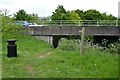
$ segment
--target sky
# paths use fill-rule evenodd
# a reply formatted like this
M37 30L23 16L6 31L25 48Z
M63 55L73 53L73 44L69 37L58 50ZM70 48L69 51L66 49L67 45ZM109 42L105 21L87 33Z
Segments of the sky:
M78 9L86 11L87 10L91 9L95 9L101 12L102 13L112 14L112 15L117 17L118 15L118 3L120 0L0 0L0 10L2 10L6 9L10 10L9 13L9 14L13 15L14 14L18 11L20 10L18 9L23 9L29 14L35 13L38 14L39 17L42 16L40 17L45 16L51 16L52 14L52 12L54 12L58 5L63 5L66 10L74 10Z

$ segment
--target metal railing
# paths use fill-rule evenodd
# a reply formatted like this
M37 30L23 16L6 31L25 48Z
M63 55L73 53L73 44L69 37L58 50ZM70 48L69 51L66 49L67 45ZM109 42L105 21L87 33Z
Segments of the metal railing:
M31 22L35 22L40 25L49 26L119 26L120 24L120 20L40 20L38 21L29 21Z

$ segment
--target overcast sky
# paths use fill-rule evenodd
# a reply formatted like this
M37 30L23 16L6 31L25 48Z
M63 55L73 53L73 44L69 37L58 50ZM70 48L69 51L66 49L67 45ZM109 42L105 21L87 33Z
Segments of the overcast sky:
M0 10L2 9L6 9L10 10L10 14L13 14L17 12L18 11L20 10L18 9L23 9L28 13L36 13L40 16L48 16L52 15L52 11L53 13L54 11L57 7L59 5L63 5L66 10L74 10L78 9L86 11L87 10L91 9L95 9L103 13L111 14L117 17L118 15L118 3L120 0L0 0Z

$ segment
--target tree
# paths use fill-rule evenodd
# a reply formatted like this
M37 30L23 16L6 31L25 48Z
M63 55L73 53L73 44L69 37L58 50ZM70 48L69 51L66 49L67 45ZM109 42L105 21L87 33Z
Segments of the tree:
M109 17L110 20L116 20L117 18L110 14Z
M80 18L78 14L74 11L70 11L72 12L68 12L67 15L67 21L68 19L67 23L71 24L75 24L78 25L79 23L80 22L75 20L80 20Z
M79 17L83 20L85 20L85 14L83 10L80 10L78 9L74 11L79 15Z
M74 11L72 11L68 13L67 16L67 20L80 20L80 18L78 14Z
M88 20L100 20L101 19L101 15L99 11L93 9L85 11L85 19Z
M32 14L27 14L25 10L24 12L23 8L21 11L20 9L17 13L16 11L16 15L14 14L16 20L21 20L34 21L38 20L38 15L34 13Z
M7 16L10 10L6 9L2 10L0 10L0 14L4 16Z
M28 18L28 14L25 12L27 11L25 11L23 9L19 10L17 13L16 11L16 15L14 14L16 20L27 20Z
M63 6L62 5L58 5L57 9L55 9L55 13L54 11L52 17L51 15L51 20L67 20L67 18L66 13L67 13Z
M32 14L28 14L27 20L38 20L38 15L34 13Z
M107 13L102 13L101 15L101 19L104 20L116 20L117 18L110 14L110 15L105 14Z
M114 16L110 14L110 15L105 14L107 13L101 13L98 11L94 9L89 10L85 11L77 9L76 11L75 9L76 14L77 12L79 16L82 20L116 20L116 16L115 18Z
M109 20L109 18L106 13L102 13L101 16L101 20Z
M4 11L3 9L4 15L5 16L7 16L10 10L6 9Z

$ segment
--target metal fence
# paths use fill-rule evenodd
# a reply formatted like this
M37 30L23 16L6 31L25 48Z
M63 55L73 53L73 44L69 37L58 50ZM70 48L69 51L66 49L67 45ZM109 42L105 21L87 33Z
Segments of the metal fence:
M31 22L35 22L40 25L49 26L119 26L120 24L120 20L39 20L37 21L29 21Z

